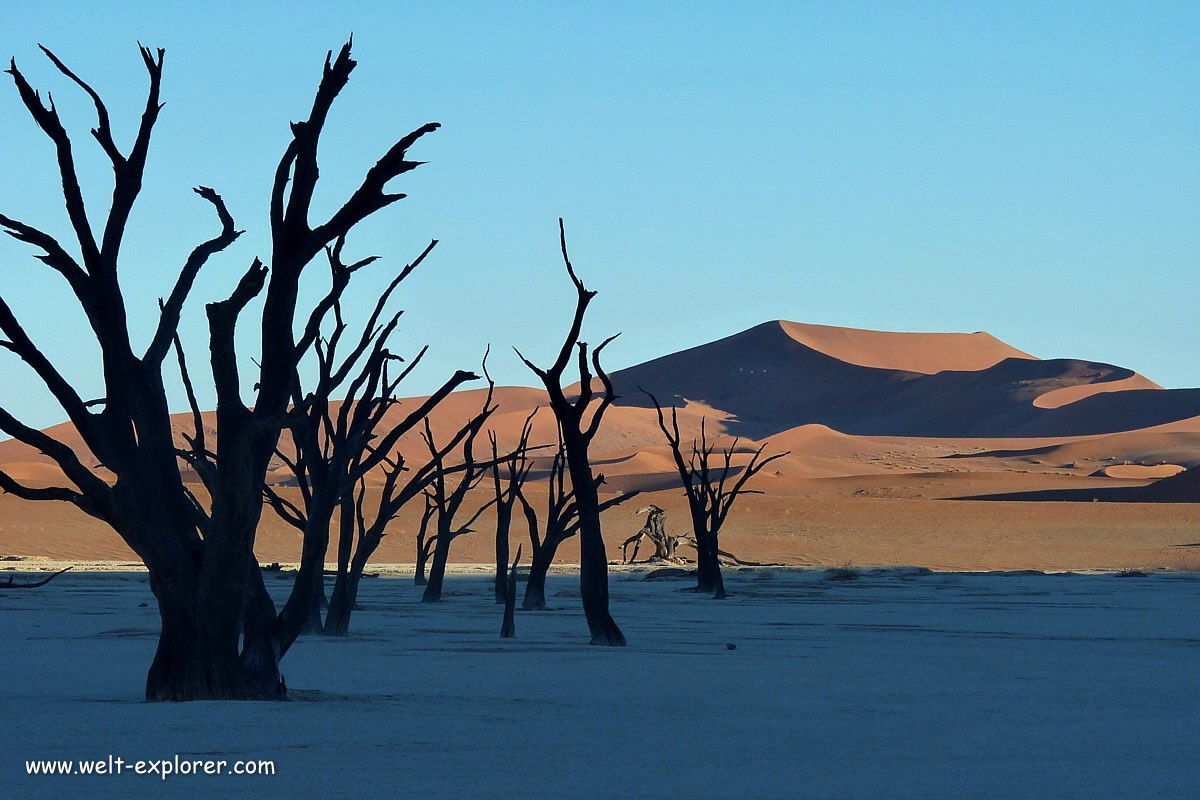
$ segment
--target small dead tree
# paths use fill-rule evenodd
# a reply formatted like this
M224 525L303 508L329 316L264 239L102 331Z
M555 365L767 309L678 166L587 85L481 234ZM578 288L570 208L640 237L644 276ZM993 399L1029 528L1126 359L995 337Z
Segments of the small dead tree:
M430 521L436 511L436 507L430 497L423 493L425 504L415 542L416 554L414 577L414 585L423 586L427 585L426 566L436 542L436 535L426 538Z
M533 419L539 409L535 409L524 423L517 448L503 464L505 475L502 480L501 460L495 432L490 429L488 433L492 451L493 464L491 471L495 496L496 524L495 544L496 560L495 591L497 603L506 603L507 583L506 574L509 550L509 535L513 510L522 487L527 478L531 464L527 454Z
M588 344L579 338L585 313L596 292L586 288L575 272L568 256L564 222L559 218L560 249L567 272L576 290L576 306L571 325L555 360L548 369L539 368L517 351L519 357L541 380L549 394L549 403L561 433L568 471L572 483L580 534L580 585L583 606L593 644L625 646L625 637L609 612L608 561L602 533L597 483L590 464L589 447L599 429L604 414L615 398L613 384L599 362L602 351L616 336L610 337L592 350L589 369ZM576 356L579 379L579 395L572 399L568 398L562 386L562 379L574 352ZM591 409L595 393L593 385L593 369L603 388L599 402Z
M39 588L48 584L53 580L73 568L70 566L56 572L41 580L31 582L21 583L15 582L14 576L9 576L6 582L0 584L0 589L28 589Z
M426 492L436 509L436 529L432 562L428 579L422 598L423 603L439 602L442 597L443 582L451 544L455 538L473 531L471 527L495 501L494 497L479 508L463 524L456 524L455 519L469 494L483 478L486 471L493 466L492 462L476 463L474 456L475 440L486 422L497 409L492 403L494 385L489 376L489 386L481 412L472 419L462 440L462 463L451 470L445 466L446 450L438 448L427 419L423 437L434 464L432 479ZM446 478L459 475L457 484L451 489Z
M546 609L545 586L548 573L560 545L579 531L578 509L574 499L574 491L566 486L566 453L560 435L558 447L552 459L548 476L547 501L544 525L539 524L538 514L523 491L519 491L518 495L528 527L532 557L522 604L522 611ZM636 496L638 491L619 494L599 504L599 511L603 512ZM595 477L596 488L604 484L604 479L602 475Z
M521 556L521 546L519 545L514 559L507 573L503 620L500 634L501 638L511 638L515 636L515 607L517 576L517 571Z
M343 318L340 297L333 294L357 270L377 260L369 257L347 267L341 259L344 238L326 250L332 276L330 303L335 324L327 338L314 331L310 341L318 372L313 390L304 394L296 380L289 426L293 448L277 447L275 454L290 470L301 495L299 507L270 486L263 486L265 499L279 517L303 532L301 566L290 597L273 625L271 647L284 654L302 631L346 635L359 578L394 512L368 525L363 514L366 475L376 469L386 470L383 494L389 502L400 496L403 502L421 492L430 476L430 470L419 471L407 484L399 485L401 468L390 455L399 440L417 427L455 388L479 377L472 372L458 371L408 414L387 425L388 412L398 405L397 389L427 353L427 346L399 374L391 375L389 366L402 360L387 348L401 314L397 312L385 323L379 323L389 298L402 281L419 266L437 242L431 243L418 258L402 269L379 298L361 334L351 342L349 352L342 354L348 327ZM340 510L337 577L325 622L319 619L324 591L325 560L333 515ZM341 386L347 386L340 404L330 399Z
M432 489L437 479L472 470L486 471L492 462L477 464L472 462L446 467L445 460L453 450L476 436L487 418L482 413L458 429L444 446L424 459L414 459L411 465L401 452L385 459L384 479L372 517L368 519L363 511L367 493L366 482L360 481L355 503L355 525L353 529L357 534L353 557L348 568L340 561L325 627L336 635L345 635L348 628L350 613L356 606L358 587L367 563L382 541L387 526L407 503ZM344 538L353 535L344 524L341 532ZM343 540L339 550L349 552L349 544ZM432 517L427 497L426 514ZM489 398L492 384L489 376ZM424 419L428 431L428 415Z
M719 561L720 551L718 541L719 533L737 497L743 494L760 494L760 491L744 489L747 481L772 462L789 454L785 452L762 458L766 444L754 451L748 463L739 470L732 465L732 458L739 441L736 437L729 447L721 451L722 457L719 463L712 458L717 444L708 441L703 418L699 440L693 438L690 456L685 460L676 409L672 406L670 427L666 421L662 407L656 397L643 389L655 406L659 425L669 445L688 500L697 551L697 592L712 593L718 600L726 597ZM735 479L727 485L727 481L734 475Z
M649 539L656 551L651 560L670 561L675 560L679 537L669 535L665 530L666 510L652 504L638 509L635 514L648 514L645 524L639 531L624 542L622 546L623 560L626 564L635 561L643 539ZM632 544L634 548L632 557L628 557L628 547Z

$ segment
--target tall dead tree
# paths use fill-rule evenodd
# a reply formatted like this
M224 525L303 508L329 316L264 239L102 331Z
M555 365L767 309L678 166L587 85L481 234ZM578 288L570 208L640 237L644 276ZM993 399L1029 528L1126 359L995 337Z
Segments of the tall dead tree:
M180 315L201 268L240 236L220 195L205 186L195 192L215 209L221 231L191 250L164 302L150 343L140 354L134 350L118 268L128 218L140 193L152 133L159 113L164 50L140 49L150 82L133 145L124 153L115 142L107 108L97 92L48 50L43 50L56 68L90 97L98 120L92 134L112 165L114 180L111 204L98 237L86 211L71 140L52 101L46 105L12 61L9 70L23 105L53 146L77 256L43 229L0 215L0 228L41 251L37 258L64 278L88 319L100 349L105 396L86 402L33 342L8 305L0 300L1 344L31 367L60 404L93 455L116 477L111 485L87 469L69 446L0 410L0 430L52 457L73 486L34 488L0 472L0 489L31 501L66 501L110 525L147 565L162 624L158 647L147 676L146 695L150 700L255 699L279 696L283 690L277 654L258 648L242 651L243 632L248 646L274 623L252 552L261 511L261 488L288 411L298 365L332 304L323 301L306 313L298 309L298 285L307 265L328 245L344 237L362 221L405 196L385 189L390 181L420 165L406 158L407 149L439 126L430 122L399 139L367 173L359 185L332 215L314 224L310 207L318 179L316 150L332 105L355 67L349 42L335 56L329 52L308 118L292 124L291 138L276 169L270 200L270 268L256 258L227 299L207 305L210 359L217 398L216 433L221 446L203 476L212 504L203 505L182 480L161 367L176 338ZM249 302L264 292L258 378L249 403L242 396L234 329ZM193 448L206 449L201 428L196 429ZM306 318L299 340L295 332L299 315Z
M495 496L496 527L495 540L496 567L495 584L496 603L505 603L507 596L507 571L509 548L509 535L514 507L521 489L527 478L532 463L528 457L528 443L532 428L532 421L537 412L536 408L524 423L517 447L506 461L501 462L496 435L491 429L488 433L494 462L491 471ZM504 474L502 479L502 465Z
M604 414L615 398L612 382L600 363L601 352L616 336L610 337L592 350L589 369L588 344L579 338L585 313L596 292L586 288L575 272L568 256L564 222L559 218L560 249L567 272L576 290L577 300L572 322L556 359L548 369L541 369L516 351L522 361L537 375L547 389L550 407L561 431L568 471L572 483L580 530L580 583L583 606L593 644L625 646L625 637L609 612L608 565L600 518L600 503L589 457L589 447L599 429ZM562 386L562 379L574 352L576 356L579 379L579 395L569 400ZM592 369L604 388L594 409L590 408L595 395Z
M670 426L666 422L662 407L654 395L643 390L654 404L659 425L671 449L674 461L688 500L697 553L697 592L711 593L720 600L726 597L719 561L719 533L737 497L744 494L758 494L762 492L744 489L747 481L772 462L789 454L785 452L761 458L766 446L760 446L740 470L731 464L739 441L736 437L730 446L721 451L721 460L715 464L712 457L717 443L708 441L703 418L699 439L692 439L690 456L685 459L676 409L672 406ZM735 475L734 480L727 485L729 478Z

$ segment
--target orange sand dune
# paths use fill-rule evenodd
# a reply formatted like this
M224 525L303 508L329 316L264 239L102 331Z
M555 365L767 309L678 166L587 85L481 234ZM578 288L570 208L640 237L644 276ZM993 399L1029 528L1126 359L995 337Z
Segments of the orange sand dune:
M63 484L66 478L63 473L55 463L13 461L0 464L8 475L18 482L34 485Z
M802 425L771 436L767 440L771 453L786 450L796 454L832 459L850 459L882 454L889 451L897 440L878 437L856 436L842 433L820 424Z
M779 321L780 326L791 338L813 349L845 362L861 366L930 374L948 370L983 370L1008 358L1035 359L1035 357L1016 349L985 332L955 333L889 332L784 321Z
M1102 436L1073 438L1064 442L1039 444L1024 442L1016 446L1014 441L1005 449L1003 440L997 443L1002 446L969 457L993 458L1035 465L1044 464L1097 469L1125 464L1149 467L1164 465L1177 465L1192 466L1200 464L1200 433L1163 431L1158 429L1146 429Z
M727 430L757 439L803 425L820 424L847 433L871 436L1025 438L1094 435L1164 424L1200 415L1200 390L1162 390L1130 370L1107 364L1071 359L1037 360L984 334L917 334L864 331L773 321L724 338L612 373L623 406L648 406L638 388L647 388L664 402L703 403L728 413Z
M1112 381L1070 386L1050 391L1040 395L1033 400L1033 405L1038 408L1055 409L1100 393L1115 392L1137 389L1161 389L1161 386L1137 373L1129 377Z
M1173 476L1185 470L1182 465L1165 464L1149 466L1130 464L1122 464L1102 468L1101 473L1107 477L1131 480L1146 480L1159 479Z

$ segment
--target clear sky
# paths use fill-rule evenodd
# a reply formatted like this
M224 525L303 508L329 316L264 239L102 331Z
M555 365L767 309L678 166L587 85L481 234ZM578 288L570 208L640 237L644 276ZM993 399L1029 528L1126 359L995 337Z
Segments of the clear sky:
M432 237L442 244L402 291L401 350L433 349L408 393L425 392L455 368L474 366L490 341L493 372L501 383L533 382L508 345L544 361L560 342L574 296L557 257L556 217L566 217L573 261L597 297L585 332L593 341L620 330L607 364L613 369L711 340L773 318L894 330L985 330L1037 356L1090 358L1129 366L1168 386L1200 386L1195 320L1200 287L1200 11L1199 3L1008 2L548 3L7 3L0 35L0 56L13 55L35 86L50 90L75 137L93 220L101 219L111 188L104 158L89 136L91 105L36 50L44 42L106 96L123 148L133 136L146 82L135 41L167 48L164 100L142 199L130 227L122 266L135 328L144 339L186 253L217 224L189 187L206 183L222 193L246 236L206 268L182 325L205 405L203 303L224 296L254 255L268 257L266 215L271 173L288 138L288 122L306 115L325 54L353 31L359 65L326 127L316 217L334 208L391 141L427 120L444 124L412 152L428 164L399 183L411 196L366 224L347 246L350 255L383 255L352 293L359 307ZM67 374L98 393L96 352L70 294L19 242L0 242L0 290ZM67 236L52 150L0 75L0 212ZM62 420L33 376L11 357L0 358L0 403L37 426ZM246 323L243 356L254 356L253 325ZM320 291L318 264L308 297Z

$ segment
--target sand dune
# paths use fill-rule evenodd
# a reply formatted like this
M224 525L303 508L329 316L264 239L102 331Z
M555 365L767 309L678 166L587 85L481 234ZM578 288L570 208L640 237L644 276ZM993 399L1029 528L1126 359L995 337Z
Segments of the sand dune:
M625 406L647 406L637 387L647 387L664 401L702 403L726 411L732 418L726 428L757 440L805 424L821 424L846 433L871 436L950 437L1041 437L1094 435L1164 424L1200 415L1200 391L1145 388L1098 392L1095 387L1154 386L1131 370L1107 364L1069 359L1040 360L1008 354L1008 348L990 337L958 334L875 334L771 322L711 343L615 372L612 377ZM946 341L947 356L927 355L922 343L928 335L930 344ZM1048 395L1051 407L1039 407L1036 399ZM1074 387L1077 397L1053 394ZM894 364L928 371L897 370ZM937 369L949 365L973 369Z
M1107 477L1129 480L1154 480L1174 476L1185 470L1184 466L1172 464L1163 464L1151 466L1132 464L1122 464L1102 468L1099 473Z
M1040 395L1033 400L1034 407L1051 409L1058 408L1102 392L1114 392L1135 389L1161 389L1162 387L1141 375L1135 374L1128 377L1113 381L1098 383L1075 385L1053 390Z
M795 454L833 459L848 459L879 454L887 452L893 447L894 441L881 438L847 435L821 424L807 424L773 435L767 439L773 451L788 450Z
M931 333L891 332L781 321L779 325L787 335L805 346L847 363L874 368L930 374L947 370L970 371L986 369L1008 358L1031 359L1035 357L1014 348L984 332L966 333Z
M1096 437L1076 438L1062 443L1038 444L1028 447L989 450L984 452L958 454L951 458L995 459L1032 464L1048 464L1098 470L1112 466L1128 465L1146 467L1165 465L1180 465L1188 467L1200 464L1200 433L1185 432L1173 433L1147 429Z
M0 463L0 465L8 475L18 482L34 485L43 485L55 483L61 483L66 480L63 472L54 463L13 461Z

